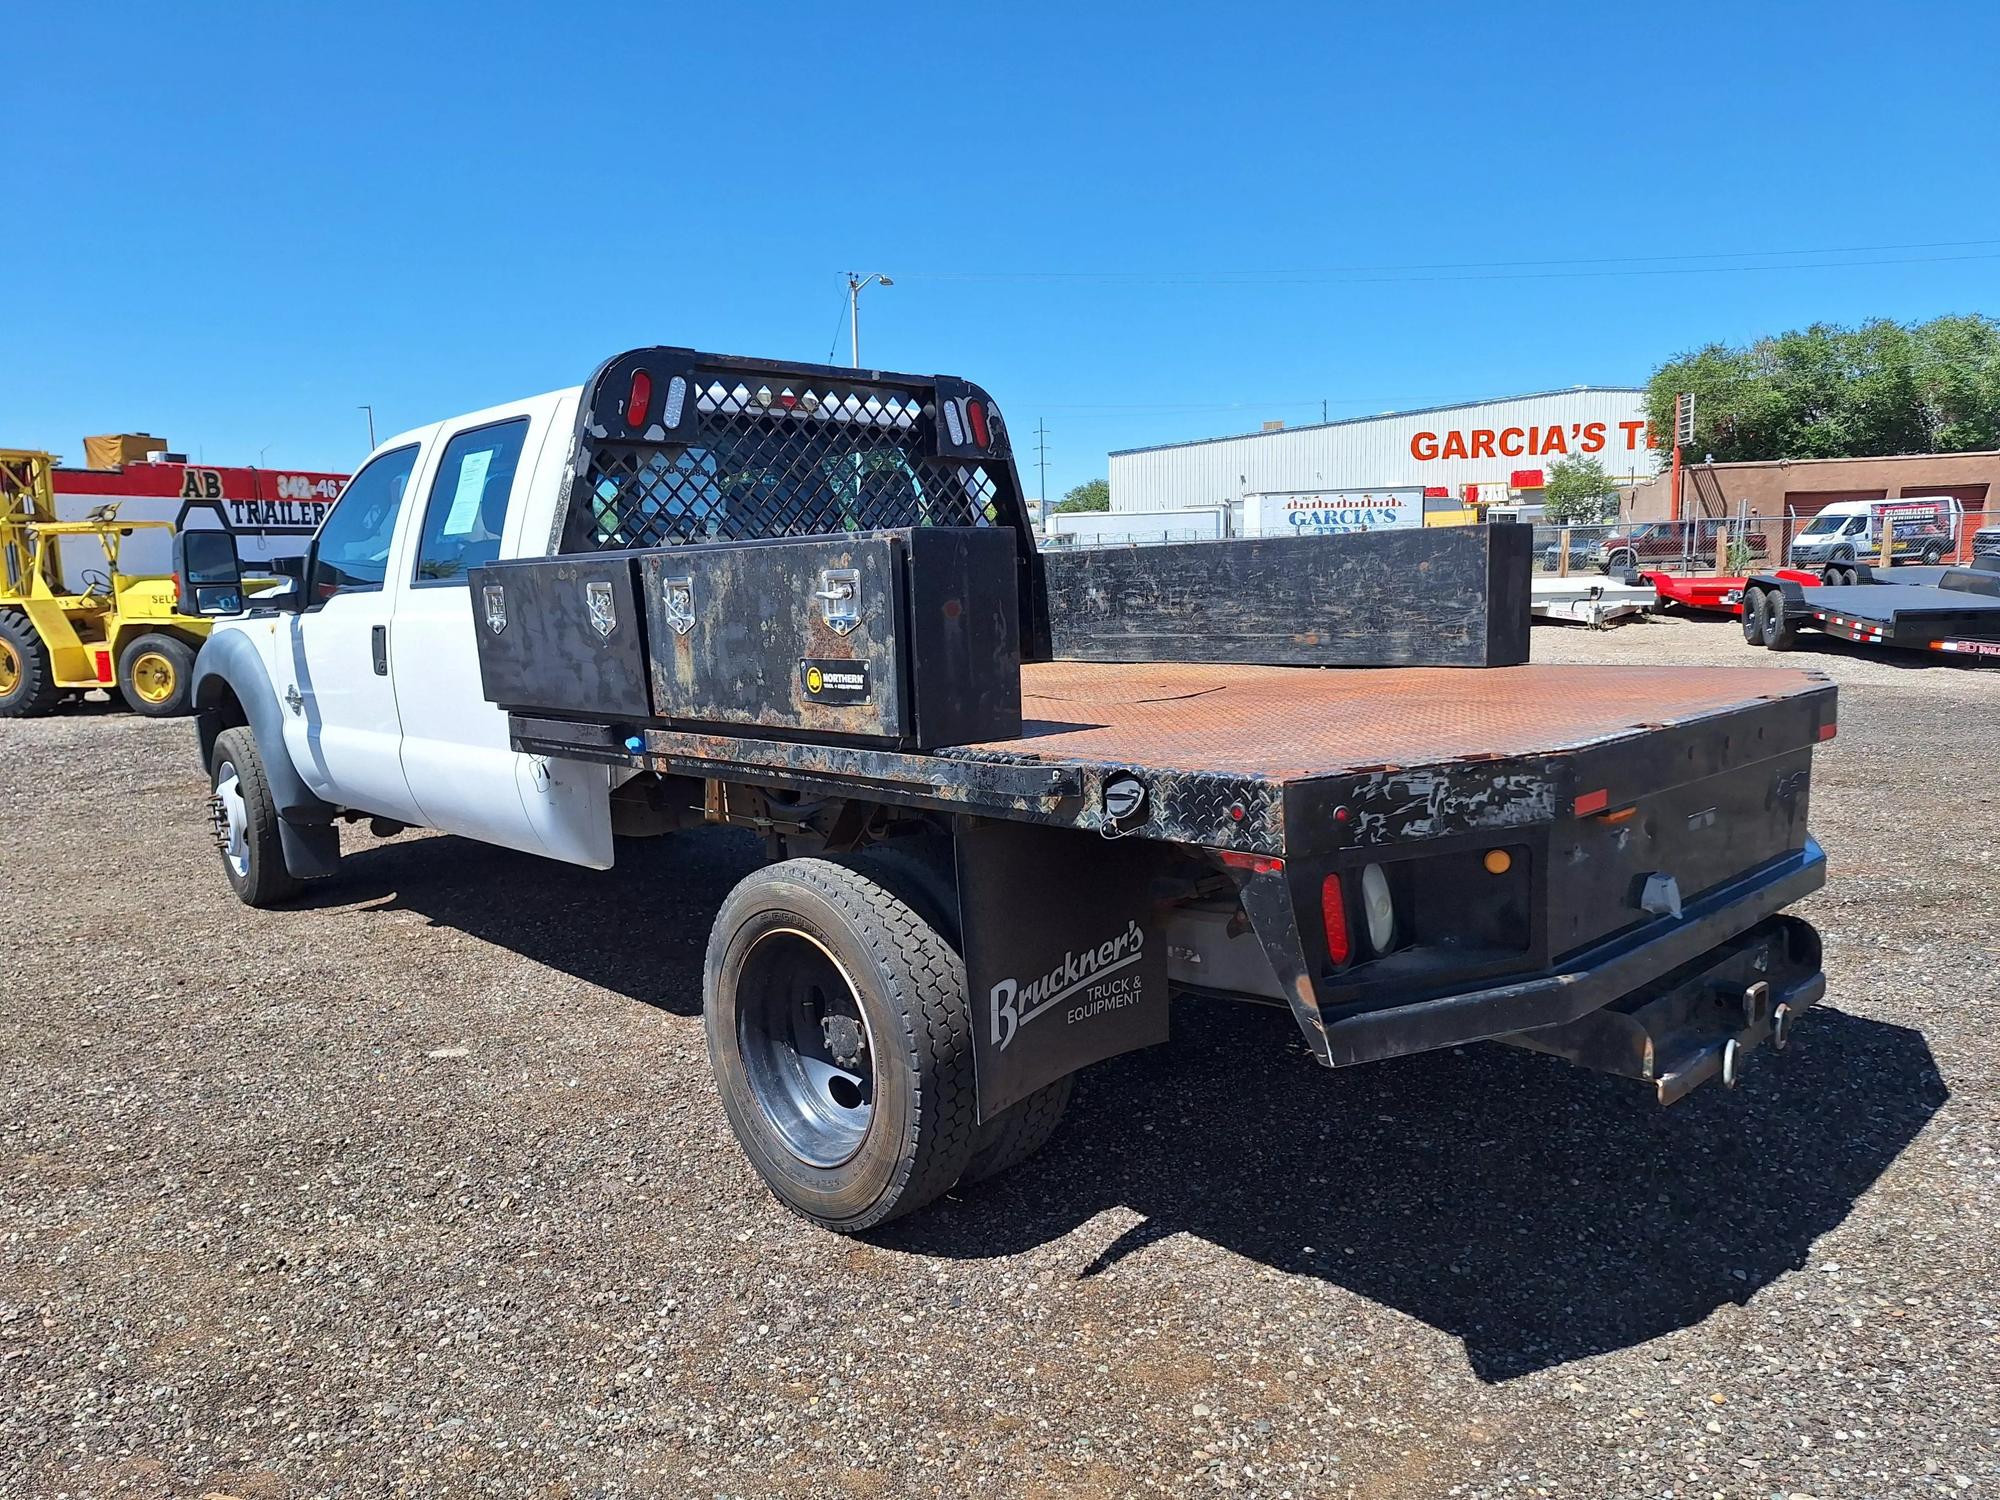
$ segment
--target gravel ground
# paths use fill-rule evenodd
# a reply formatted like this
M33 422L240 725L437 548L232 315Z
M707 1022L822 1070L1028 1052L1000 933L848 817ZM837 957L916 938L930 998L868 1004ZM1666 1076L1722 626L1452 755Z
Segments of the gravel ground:
M2000 1494L2000 1138L1992 1064L2000 671L1908 666L1850 650L1798 654L1842 684L1841 736L1819 757L1814 818L1837 872L1805 909L1825 932L1831 995L1783 1056L1760 1055L1745 1084L1659 1111L1638 1087L1493 1045L1328 1075L1309 1063L1284 1015L1184 1003L1173 1043L1087 1072L1069 1119L1041 1161L862 1242L817 1233L779 1210L733 1146L708 1080L698 1017L700 955L711 914L754 851L720 831L643 846L615 873L579 873L441 837L349 835L346 871L303 908L265 915L236 906L214 866L188 728L95 709L0 728L6 934L0 969L0 1495L1112 1495L1758 1497ZM1602 663L1760 661L1729 625L1663 621L1598 633L1539 626L1537 656Z

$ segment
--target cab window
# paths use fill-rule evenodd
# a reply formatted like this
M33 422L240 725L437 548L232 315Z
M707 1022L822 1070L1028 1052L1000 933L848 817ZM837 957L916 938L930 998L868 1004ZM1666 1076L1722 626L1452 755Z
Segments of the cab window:
M339 593L376 591L383 587L396 519L418 455L418 447L414 445L387 452L365 465L348 483L319 530L313 543L307 596L310 607L322 604Z
M508 502L529 423L524 417L459 432L447 444L429 495L412 582L416 586L464 583L467 570L498 559Z

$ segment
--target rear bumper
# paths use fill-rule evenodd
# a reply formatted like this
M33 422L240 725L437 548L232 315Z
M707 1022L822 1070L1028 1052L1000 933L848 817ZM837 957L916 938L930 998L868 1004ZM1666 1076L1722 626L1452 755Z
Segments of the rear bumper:
M1281 917L1271 904L1282 901L1284 926L1291 924L1289 896L1277 879L1262 900L1253 879L1242 895L1302 1028L1324 1064L1336 1067L1391 1058L1490 1038L1566 1043L1541 1049L1576 1055L1559 1029L1630 1000L1635 1009L1662 993L1693 983L1715 989L1704 977L1735 960L1737 941L1825 882L1825 856L1815 839L1689 901L1679 917L1660 917L1559 960L1547 970L1481 988L1363 1009L1322 1007L1317 988L1299 966L1283 964L1267 925ZM1817 940L1803 921L1785 919L1782 942L1765 933L1765 971L1755 971L1777 996L1766 1011L1783 1002L1801 1010L1822 994Z

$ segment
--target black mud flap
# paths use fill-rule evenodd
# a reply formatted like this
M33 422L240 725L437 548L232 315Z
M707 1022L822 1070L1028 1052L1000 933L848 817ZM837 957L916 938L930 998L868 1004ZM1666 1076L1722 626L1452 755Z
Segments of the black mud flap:
M1814 927L1800 918L1780 915L1771 918L1614 1003L1568 1023L1509 1034L1497 1040L1566 1058L1579 1065L1653 1083L1661 1104L1670 1104L1712 1079L1732 1088L1740 1081L1752 1051L1767 1041L1777 1050L1784 1049L1801 1014L1825 995L1820 939Z
M961 928L973 1014L978 1108L982 1121L1082 1066L1168 1039L1167 958L1148 889L1158 857L1149 845L1070 830L961 818L956 843Z

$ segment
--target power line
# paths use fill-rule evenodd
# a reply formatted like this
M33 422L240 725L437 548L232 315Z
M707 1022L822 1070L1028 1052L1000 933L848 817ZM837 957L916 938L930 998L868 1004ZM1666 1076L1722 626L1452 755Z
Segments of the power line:
M1240 286L1371 285L1410 283L1487 282L1772 273L2000 260L2000 250L1976 254L1808 261L1787 264L1685 265L1643 265L1615 269L1503 270L1513 264L1591 266L1601 262L1466 263L1462 266L1361 267L1323 270L1132 273L1019 271L902 273L909 280L1012 282L1055 282L1133 285ZM1764 255L1833 254L1861 253L1858 246L1854 250L1751 252ZM1634 260L1664 260L1670 257L1639 257ZM1977 241L1964 243L1994 245L2000 241ZM1440 270L1449 274L1413 274Z

